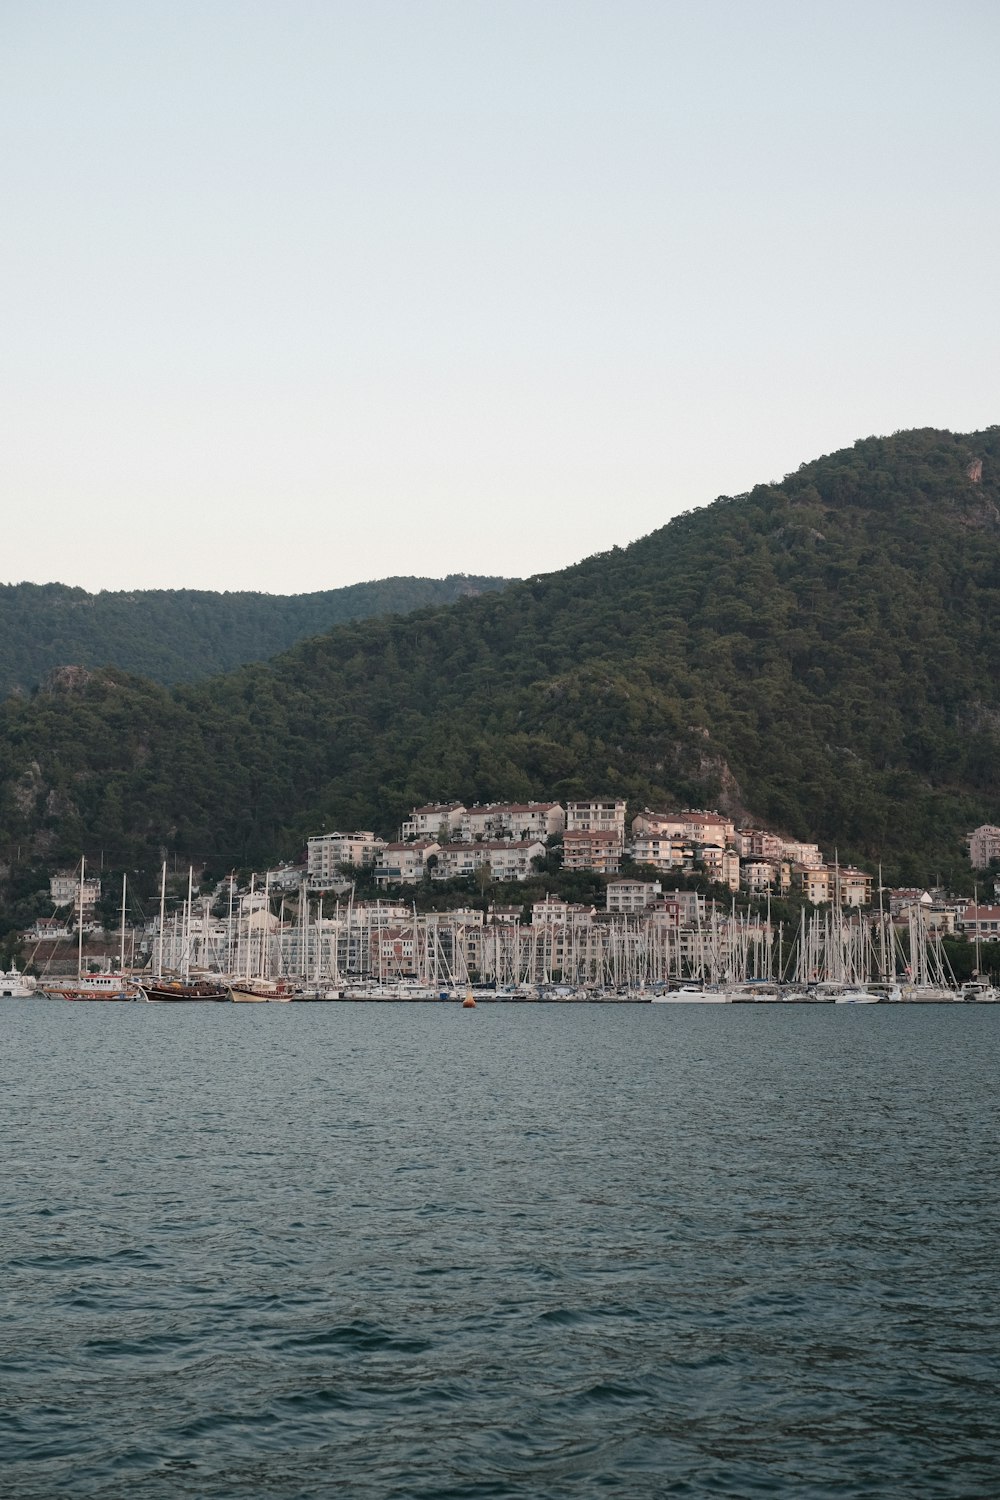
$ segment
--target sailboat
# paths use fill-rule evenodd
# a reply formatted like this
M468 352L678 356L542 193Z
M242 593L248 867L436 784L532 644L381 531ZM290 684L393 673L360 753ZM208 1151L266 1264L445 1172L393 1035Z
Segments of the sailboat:
M291 988L286 982L270 979L268 972L268 955L270 912L270 896L269 879L265 879L264 903L262 921L256 924L260 933L259 956L259 966L253 963L251 954L253 931L253 902L255 878L252 873L247 908L245 972L242 976L230 978L227 988L229 998L237 1003L288 1002L293 998ZM259 973L253 973L254 967L259 967Z
M145 982L143 986L147 1000L154 1003L203 1002L227 1001L229 997L228 987L206 978L191 979L191 941L193 882L193 871L189 866L188 898L185 906L184 953L182 974L178 976L164 975L163 955L166 865L164 860L161 871L161 886L157 976Z
M74 1001L134 1001L143 999L142 988L122 972L83 973L83 905L85 866L85 859L81 857L78 903L78 969L76 979L52 979L42 983L42 991L47 997Z

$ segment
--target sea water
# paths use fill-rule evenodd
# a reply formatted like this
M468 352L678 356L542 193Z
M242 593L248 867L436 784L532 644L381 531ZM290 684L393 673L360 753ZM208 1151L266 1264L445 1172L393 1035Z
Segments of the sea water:
M26 1001L0 1003L2 1271L0 1275L0 1491L19 1498L78 1496L255 1500L259 1497L587 1497L591 1496L986 1497L1000 1495L1000 1007L717 1007L344 1004L168 1007Z

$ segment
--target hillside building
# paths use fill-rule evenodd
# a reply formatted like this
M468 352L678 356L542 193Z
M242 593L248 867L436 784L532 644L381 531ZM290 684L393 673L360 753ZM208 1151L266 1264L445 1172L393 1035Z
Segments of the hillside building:
M718 813L698 810L686 810L678 812L658 812L647 808L632 820L632 832L634 837L650 836L724 848L733 847L739 852L735 824L732 820Z
M818 867L796 866L793 870L793 878L798 881L807 900L814 905L839 900L843 907L858 907L871 905L873 890L873 879L871 875L849 866L838 868L825 865Z
M619 853L625 849L625 834L626 803L624 799L592 799L567 802L565 827L566 833L613 833L617 841Z
M646 882L634 880L611 881L606 888L607 912L628 915L642 913L655 902L662 893L660 882Z
M443 843L458 836L466 809L461 803L444 804L429 804L412 809L410 816L402 825L401 840L432 839Z
M374 868L374 878L377 884L384 885L397 883L412 884L422 880L427 873L427 861L431 855L440 856L441 846L434 840L424 839L411 842L400 841L387 844L379 853Z
M987 869L993 860L1000 860L1000 827L986 824L979 827L968 836L970 862L974 869Z
M1000 905L979 905L969 904L956 919L956 929L970 941L991 942L1000 942Z
M82 884L82 891L78 872L57 874L50 877L50 895L54 908L72 908L75 914L81 910L81 893L82 895L82 914L85 922L93 918L97 904L100 900L102 887L100 877L87 877Z
M440 846L436 865L432 872L433 879L448 879L472 876L485 867L493 880L500 882L522 882L534 874L533 859L545 857L545 844L537 838L517 841L499 840L468 843L460 842Z
M656 870L689 869L693 868L694 855L690 843L680 834L674 835L652 831L640 831L637 835L634 831L631 854L635 863L650 866Z
M709 879L718 884L727 886L731 891L736 892L740 884L740 860L735 850L726 849L712 844L695 847L695 861L701 863Z
M465 810L460 822L459 835L465 841L507 838L516 840L537 839L545 840L563 833L566 822L566 813L559 802L538 802L540 803L477 805Z
M307 878L313 889L323 888L324 882L334 883L340 880L342 866L347 865L365 868L373 866L386 846L385 842L369 830L351 833L334 832L309 838L307 842Z
M619 873L622 851L619 831L609 829L573 830L567 828L563 842L563 867L567 870L587 870L607 875ZM624 832L624 817L621 832L622 837Z
M790 889L791 881L791 867L788 861L777 858L744 859L741 865L741 882L750 892L763 892L770 891L782 894Z

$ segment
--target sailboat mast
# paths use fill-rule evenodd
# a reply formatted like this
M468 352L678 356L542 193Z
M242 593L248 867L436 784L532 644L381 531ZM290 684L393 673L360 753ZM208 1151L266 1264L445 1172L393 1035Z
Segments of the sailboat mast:
M245 977L249 982L251 975L251 928L253 901L255 882L255 872L252 872L250 881L247 912L246 946L245 965L246 970Z
M163 977L164 936L165 918L165 892L166 870L166 860L163 860L161 872L161 884L159 918L158 945L158 976Z
M78 979L82 979L83 922L85 867L85 856L81 856L79 893L78 894Z
M124 973L125 965L125 934L126 910L127 872L123 872L121 919L120 944L120 972Z
M193 867L189 865L189 873L188 890L185 913L184 951L183 976L185 982L190 981L192 934L193 880Z

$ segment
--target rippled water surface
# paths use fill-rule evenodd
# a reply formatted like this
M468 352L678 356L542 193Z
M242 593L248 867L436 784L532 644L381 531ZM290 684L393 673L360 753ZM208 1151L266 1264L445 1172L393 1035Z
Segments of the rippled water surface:
M3 1151L0 1304L0 1490L18 1497L348 1497L823 1496L984 1497L1000 1495L1000 1211L998 1207L1000 1008L529 1006L325 1005L168 1007L0 1001Z

